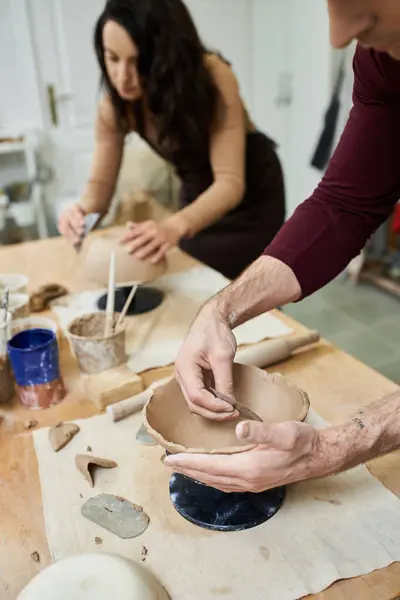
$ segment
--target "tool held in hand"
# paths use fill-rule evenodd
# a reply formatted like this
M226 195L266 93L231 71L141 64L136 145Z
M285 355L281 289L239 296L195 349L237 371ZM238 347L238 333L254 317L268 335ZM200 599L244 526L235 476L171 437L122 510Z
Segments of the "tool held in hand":
M250 420L254 420L262 422L262 419L255 413L250 409L237 401L235 399L215 390L214 388L210 387L209 390L213 395L221 400L226 402L236 409L243 417Z
M84 217L84 230L79 242L74 245L75 250L79 254L82 248L83 243L88 234L92 231L98 222L100 218L100 213L90 213Z

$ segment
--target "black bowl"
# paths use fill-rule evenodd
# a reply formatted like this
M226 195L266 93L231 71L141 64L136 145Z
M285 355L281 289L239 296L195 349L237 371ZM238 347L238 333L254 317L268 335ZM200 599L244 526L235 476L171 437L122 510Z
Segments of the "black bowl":
M162 304L165 294L161 290L148 286L139 286L132 302L127 312L128 317L129 316L144 314L153 310ZM132 286L120 287L115 289L115 312L121 312L130 293ZM100 310L105 310L107 303L107 293L99 298L97 305Z

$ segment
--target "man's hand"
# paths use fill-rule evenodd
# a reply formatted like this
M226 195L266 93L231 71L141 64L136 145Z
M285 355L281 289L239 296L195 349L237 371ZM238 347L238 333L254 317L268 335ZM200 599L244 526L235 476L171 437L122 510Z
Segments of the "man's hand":
M233 361L236 350L236 340L228 325L222 318L219 312L211 305L205 305L198 315L194 322L175 362L175 376L180 385L190 410L194 413L210 419L221 421L236 418L238 413L231 405L216 398L211 392L207 391L208 384L213 385L220 392L232 397L233 389L233 377L232 373Z
M269 425L252 421L245 421L237 424L236 433L238 438L252 444L257 444L255 449L238 454L224 455L181 454L168 456L164 461L165 465L172 468L174 472L179 473L225 492L259 492L305 479L326 474L326 460L324 456L324 445L319 431L304 423L291 422Z
M170 248L176 246L184 235L184 229L183 225L177 216L173 216L160 223L151 220L140 223L128 223L128 228L126 233L121 240L121 244L128 244L129 253L142 260L148 260L152 263L157 263L163 258Z
M61 213L58 224L58 229L61 235L62 235L72 244L76 244L80 242L84 232L84 219L86 214L83 208L79 204L75 204L68 207Z

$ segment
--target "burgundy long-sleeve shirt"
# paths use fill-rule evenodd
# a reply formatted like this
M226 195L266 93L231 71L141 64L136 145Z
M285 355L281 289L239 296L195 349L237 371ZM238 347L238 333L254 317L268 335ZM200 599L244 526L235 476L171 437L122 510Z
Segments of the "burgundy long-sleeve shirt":
M265 249L264 254L278 259L287 264L294 272L301 286L303 297L307 296L323 286L339 274L354 257L358 255L371 235L390 215L396 202L400 199L400 63L386 54L358 47L354 59L355 78L353 96L353 106L347 124L324 177L312 196L300 205L269 246Z

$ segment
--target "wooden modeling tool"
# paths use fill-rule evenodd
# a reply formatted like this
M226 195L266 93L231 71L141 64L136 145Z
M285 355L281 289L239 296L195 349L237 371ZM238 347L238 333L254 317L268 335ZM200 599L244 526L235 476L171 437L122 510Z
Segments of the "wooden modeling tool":
M110 257L109 274L108 289L106 310L105 319L105 324L104 337L108 337L112 335L114 328L114 313L115 291L115 252L112 252Z
M124 305L117 322L116 327L117 331L122 324L136 293L137 289L138 289L138 285L134 285L131 290L129 295Z

